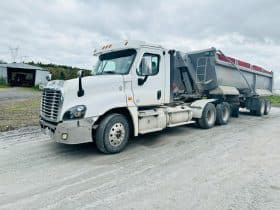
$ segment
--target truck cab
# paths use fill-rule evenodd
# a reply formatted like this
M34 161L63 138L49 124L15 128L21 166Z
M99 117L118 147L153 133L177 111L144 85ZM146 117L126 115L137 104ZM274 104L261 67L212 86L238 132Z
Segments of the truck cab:
M158 45L154 45L139 41L125 41L120 43L107 45L95 51L94 55L98 57L98 60L92 76L78 78L66 81L60 81L56 80L48 83L43 92L41 110L40 123L43 131L52 137L55 141L68 144L72 144L83 143L93 141L94 135L98 135L93 130L104 117L114 113L116 117L125 116L130 130L124 135L131 136L138 136L138 110L141 108L159 106L169 102L169 75L165 73L169 67L169 59L168 54L164 48ZM83 95L78 95L79 88L83 89ZM121 130L116 127L117 133L121 133Z

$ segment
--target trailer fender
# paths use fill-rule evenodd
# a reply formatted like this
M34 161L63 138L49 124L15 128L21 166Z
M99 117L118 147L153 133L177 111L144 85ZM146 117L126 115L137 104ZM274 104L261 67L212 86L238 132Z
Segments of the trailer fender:
M211 103L217 101L217 99L201 99L196 101L192 103L191 103L190 107L192 110L193 114L193 118L201 118L203 110L206 105L206 104Z

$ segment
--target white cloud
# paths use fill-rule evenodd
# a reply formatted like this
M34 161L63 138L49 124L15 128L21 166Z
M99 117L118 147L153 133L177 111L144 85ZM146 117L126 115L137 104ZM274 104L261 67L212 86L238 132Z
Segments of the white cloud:
M232 2L220 0L195 1L189 0L182 0L150 1L146 0L132 1L123 0L115 1L110 0L102 1L70 0L44 1L18 0L0 1L1 12L0 17L0 58L9 61L10 57L9 52L9 46L20 46L20 56L26 55L34 61L49 62L91 68L94 61L92 54L93 49L103 43L117 41L125 39L142 40L159 43L167 47L176 48L185 51L195 49L208 48L212 46L221 49L228 54L262 66L275 72L276 87L280 89L280 27L280 20L279 16L280 4L278 0L250 0L246 1L236 0Z

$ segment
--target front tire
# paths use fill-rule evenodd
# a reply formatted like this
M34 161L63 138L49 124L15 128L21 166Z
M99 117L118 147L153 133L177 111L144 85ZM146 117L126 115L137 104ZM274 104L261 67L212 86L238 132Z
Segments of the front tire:
M98 150L104 153L118 153L122 151L124 149L128 142L129 134L129 125L127 119L124 115L118 114L110 114L103 119L99 125L96 132L95 141Z
M204 107L201 118L199 120L198 118L198 123L201 128L206 129L212 128L215 124L216 118L216 109L214 105L215 104L209 103Z

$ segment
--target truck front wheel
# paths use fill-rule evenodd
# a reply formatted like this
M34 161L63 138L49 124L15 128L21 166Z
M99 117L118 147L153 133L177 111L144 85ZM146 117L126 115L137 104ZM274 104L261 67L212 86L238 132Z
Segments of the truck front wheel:
M198 119L198 122L201 128L207 129L213 127L215 125L216 117L216 109L214 105L215 104L209 103L204 107L202 114L202 115L200 119Z
M98 149L100 151L104 153L116 153L120 152L124 149L128 142L129 134L129 125L127 119L124 115L120 114L110 114L103 119L99 125L96 132L95 138L95 142Z

